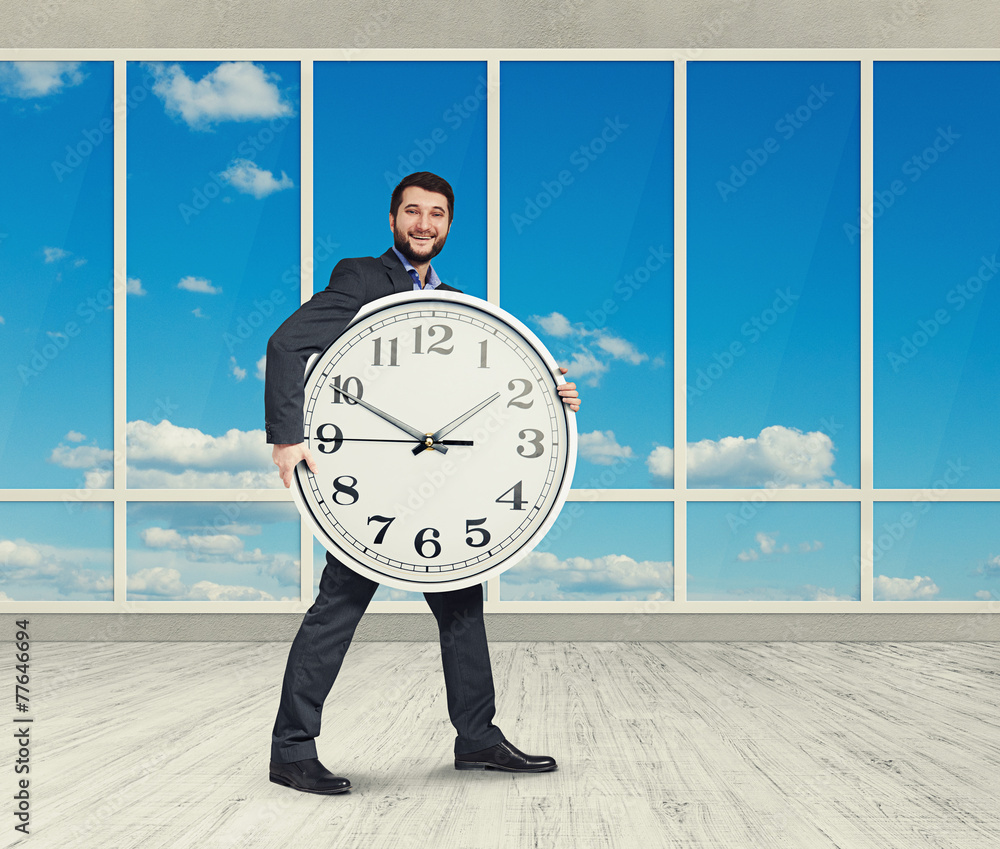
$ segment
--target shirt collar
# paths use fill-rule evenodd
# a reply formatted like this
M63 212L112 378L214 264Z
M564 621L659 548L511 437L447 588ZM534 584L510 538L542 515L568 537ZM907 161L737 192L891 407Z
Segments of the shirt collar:
M436 289L442 282L431 265L428 268L426 284L422 288L419 274L409 260L393 245L392 250L402 263L404 268L413 280L415 290L426 289Z

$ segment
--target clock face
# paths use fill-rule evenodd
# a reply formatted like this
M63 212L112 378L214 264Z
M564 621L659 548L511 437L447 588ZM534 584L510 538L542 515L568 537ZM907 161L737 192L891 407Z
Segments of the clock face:
M302 462L296 467L293 491L299 508L324 546L361 574L397 589L443 591L477 584L511 566L539 542L554 521L569 490L576 454L575 416L561 401L555 387L563 380L551 355L525 325L499 308L464 294L432 291L394 294L365 306L347 330L308 369L305 386L304 440L319 468L315 474Z

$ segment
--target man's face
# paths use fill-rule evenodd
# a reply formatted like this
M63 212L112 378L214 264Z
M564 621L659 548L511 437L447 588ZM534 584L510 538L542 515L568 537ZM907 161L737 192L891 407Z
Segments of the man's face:
M414 265L428 262L440 253L445 244L450 225L447 198L442 194L428 191L418 186L408 186L403 191L396 215L390 215L390 223L396 249Z

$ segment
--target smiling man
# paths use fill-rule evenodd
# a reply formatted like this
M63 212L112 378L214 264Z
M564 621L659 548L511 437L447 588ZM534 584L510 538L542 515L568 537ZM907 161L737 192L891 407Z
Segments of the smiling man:
M446 243L454 213L454 195L448 181L427 171L406 176L392 192L389 221L395 244L380 257L342 259L335 267L328 286L300 307L274 332L267 345L265 396L266 440L274 445L272 456L284 485L289 488L295 466L303 460L314 473L319 470L303 440L304 367L311 353L319 353L341 334L362 305L395 292L436 289L456 291L442 282L431 265ZM317 598L304 617L288 656L277 717L272 731L270 781L309 793L334 794L350 790L350 780L332 774L318 759L315 738L319 735L323 705L334 683L358 623L379 585L327 554ZM495 769L513 772L542 772L557 769L553 757L528 755L515 748L492 721L495 714L495 695L483 615L483 585L423 595L438 621L449 714L457 733L454 749L456 769ZM558 386L563 402L576 411L581 403L574 383Z

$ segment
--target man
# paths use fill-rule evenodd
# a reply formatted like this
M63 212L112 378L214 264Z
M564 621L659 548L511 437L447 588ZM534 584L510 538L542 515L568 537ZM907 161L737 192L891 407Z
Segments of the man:
M266 441L274 444L272 455L284 485L289 488L296 464L303 460L315 472L318 468L303 440L304 367L310 354L320 352L341 334L362 305L395 292L438 288L456 291L442 283L430 263L445 245L453 216L455 196L445 179L425 171L405 177L391 194L390 225L395 245L380 257L343 259L334 268L328 287L300 307L274 332L267 345L265 396ZM318 761L315 740L320 731L322 709L359 621L379 584L358 574L328 553L316 600L306 614L289 652L272 739L270 781L305 792L331 794L350 790L350 780L333 775ZM457 733L455 748L455 769L499 769L515 772L541 772L557 769L553 757L527 755L510 744L492 720L495 714L495 697L483 616L483 589L477 585L465 589L423 594L439 624L449 715ZM577 411L580 403L575 384L566 382L557 388L564 402Z

